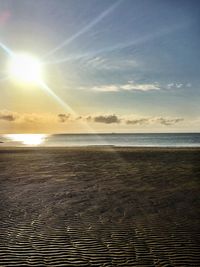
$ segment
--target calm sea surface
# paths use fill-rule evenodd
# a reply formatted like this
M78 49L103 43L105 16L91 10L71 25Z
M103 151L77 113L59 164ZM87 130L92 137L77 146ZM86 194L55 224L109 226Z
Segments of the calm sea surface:
M93 134L57 134L53 135L37 134L24 134L0 135L0 146L44 146L59 146L63 147L68 146L89 146L104 145L125 146L160 147L200 147L200 133L164 133L160 134L100 134L99 135Z

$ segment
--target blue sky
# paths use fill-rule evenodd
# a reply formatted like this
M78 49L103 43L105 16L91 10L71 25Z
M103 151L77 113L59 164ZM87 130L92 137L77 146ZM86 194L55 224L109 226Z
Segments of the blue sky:
M30 51L44 61L46 72L46 82L62 100L68 103L75 111L77 116L81 116L98 131L162 131L199 131L200 113L199 101L200 97L199 79L200 67L200 55L199 48L200 34L199 1L169 0L65 0L47 0L33 1L29 0L7 1L0 0L0 41L14 51ZM30 114L34 113L45 114L50 113L54 116L69 113L52 99L48 98L44 103L44 94L35 90L28 93L3 80L0 85L2 89L0 93L0 110L4 113ZM150 125L140 123L131 125L125 123L131 115L133 120L147 118L151 121ZM11 122L0 119L4 131L17 131L20 124L10 127ZM6 56L4 51L0 51L1 80L4 78L4 63ZM115 114L123 123L106 123L106 117ZM91 121L87 120L87 116L105 116L105 123L95 123L95 118ZM66 120L61 126L52 127L53 132L56 127L61 131L68 131L70 122ZM165 124L159 123L158 117L173 122ZM72 126L73 131L76 131L76 126ZM30 129L35 132L33 124ZM75 117L73 123L79 121ZM77 132L81 130L77 125ZM41 130L45 130L42 126Z

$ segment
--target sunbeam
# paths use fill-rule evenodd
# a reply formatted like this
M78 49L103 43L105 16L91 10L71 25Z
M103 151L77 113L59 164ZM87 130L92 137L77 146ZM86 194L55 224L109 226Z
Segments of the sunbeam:
M13 56L14 54L7 46L0 42L0 46L4 51L5 52L8 54L10 55L8 56Z
M21 81L29 83L34 83L50 95L55 101L61 105L66 112L68 112L76 117L79 117L79 114L78 114L64 101L52 90L42 78L37 71L38 71L38 65L38 61L35 61L36 59L29 56L29 57L26 56L25 58L20 56L12 51L6 46L0 42L0 48L1 48L11 57L11 61L13 61L14 60L14 74L13 71L13 64L11 64L12 67L10 72L7 76L0 78L0 82L6 81L6 80L14 78ZM83 122L80 123L83 125L88 129L89 129L89 132L93 132L95 133L94 129L90 127L87 123ZM46 65L42 63L41 61L41 65ZM33 71L30 74L29 71ZM17 62L15 59L16 59L17 56ZM34 82L37 81L37 83Z
M54 93L52 89L41 79L37 81L39 86L41 86L41 88L45 89L46 93L47 91L49 95L50 95L62 106L68 111L75 115L76 114L74 110L66 103L59 97ZM6 46L2 43L0 41L0 47L13 58L15 58L17 55ZM10 75L0 78L0 82L3 81L7 80L12 77ZM19 65L19 63L18 61L15 65L15 69L19 70L16 68L18 67L17 64ZM22 75L22 74L20 71L20 79ZM24 64L22 69L26 67L26 64L24 67ZM30 64L30 60L29 59L28 64ZM27 73L23 74L26 75L26 74Z
M40 81L39 84L41 87L43 89L57 101L67 112L69 112L74 115L77 115L75 111L64 101L58 96L55 93L44 81Z
M73 35L69 38L63 41L63 43L62 43L50 51L45 55L45 58L48 57L64 47L73 41L80 36L88 31L97 24L104 18L110 14L114 9L120 5L123 0L118 0L117 2L112 5L107 9L103 11L103 12L87 25L79 31Z
M18 63L21 63L21 60L19 60L15 62L14 69L15 71L13 76L14 76L15 79L17 75L17 79L20 78L20 80L24 80L24 78L26 82L28 76L28 81L31 81L35 79L37 80L37 85L41 88L45 90L49 95L53 97L53 99L57 101L64 109L65 111L69 112L73 115L78 116L78 114L64 101L58 96L56 94L42 79L38 79L41 78L37 75L35 78L35 71L30 77L30 75L27 71L27 74L26 71L35 70L35 64L34 64L32 68L32 64L30 70L29 69L28 67L30 64L20 64ZM20 57L12 51L6 46L0 42L0 46L11 58L13 61L17 56ZM13 77L11 76L13 75L8 75L1 78L0 77L0 82L3 82ZM22 60L22 63L26 62L27 60ZM28 63L32 63L33 62L29 60L28 59ZM36 62L34 60L33 63L35 63ZM12 74L13 71L11 71L11 74ZM18 58L21 59L21 58L22 57Z
M91 52L84 53L79 55L69 56L61 59L49 61L45 61L46 64L61 64L71 60L77 60L83 58L91 57L99 55L105 53L112 52L118 50L125 49L132 46L135 46L146 43L146 42L154 40L156 38L158 38L171 33L175 31L183 28L186 26L188 26L188 23L184 23L184 24L177 25L174 27L166 27L157 32L153 33L150 33L137 39L132 40L128 42L119 43L115 45L101 49Z
M43 81L42 80L39 84L41 87L43 89L51 96L63 107L66 112L70 112L70 114L76 117L77 117L81 116L76 112L64 101L58 96L57 96L51 88ZM96 132L93 128L89 126L87 122L81 121L80 122L81 126L82 125L89 130L88 132L92 133L96 133Z

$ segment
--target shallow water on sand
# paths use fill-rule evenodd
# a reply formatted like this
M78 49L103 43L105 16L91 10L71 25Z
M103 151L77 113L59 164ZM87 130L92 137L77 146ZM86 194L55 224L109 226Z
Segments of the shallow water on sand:
M57 146L61 147L72 146L92 146L105 145L122 146L129 147L127 146L146 147L200 147L200 133L152 133L150 134L56 134L52 135L40 134L19 134L1 135L0 139L3 143L0 144L0 146Z

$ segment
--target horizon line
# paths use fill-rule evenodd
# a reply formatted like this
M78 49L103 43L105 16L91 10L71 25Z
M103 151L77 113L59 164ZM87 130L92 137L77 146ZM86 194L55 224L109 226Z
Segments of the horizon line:
M45 135L96 135L111 134L109 135L116 134L200 134L200 132L189 132L185 131L187 132L95 132L97 133L87 132L89 133L84 132L62 133L46 133L42 132L38 133L0 133L0 136L7 135L42 135L40 134Z

